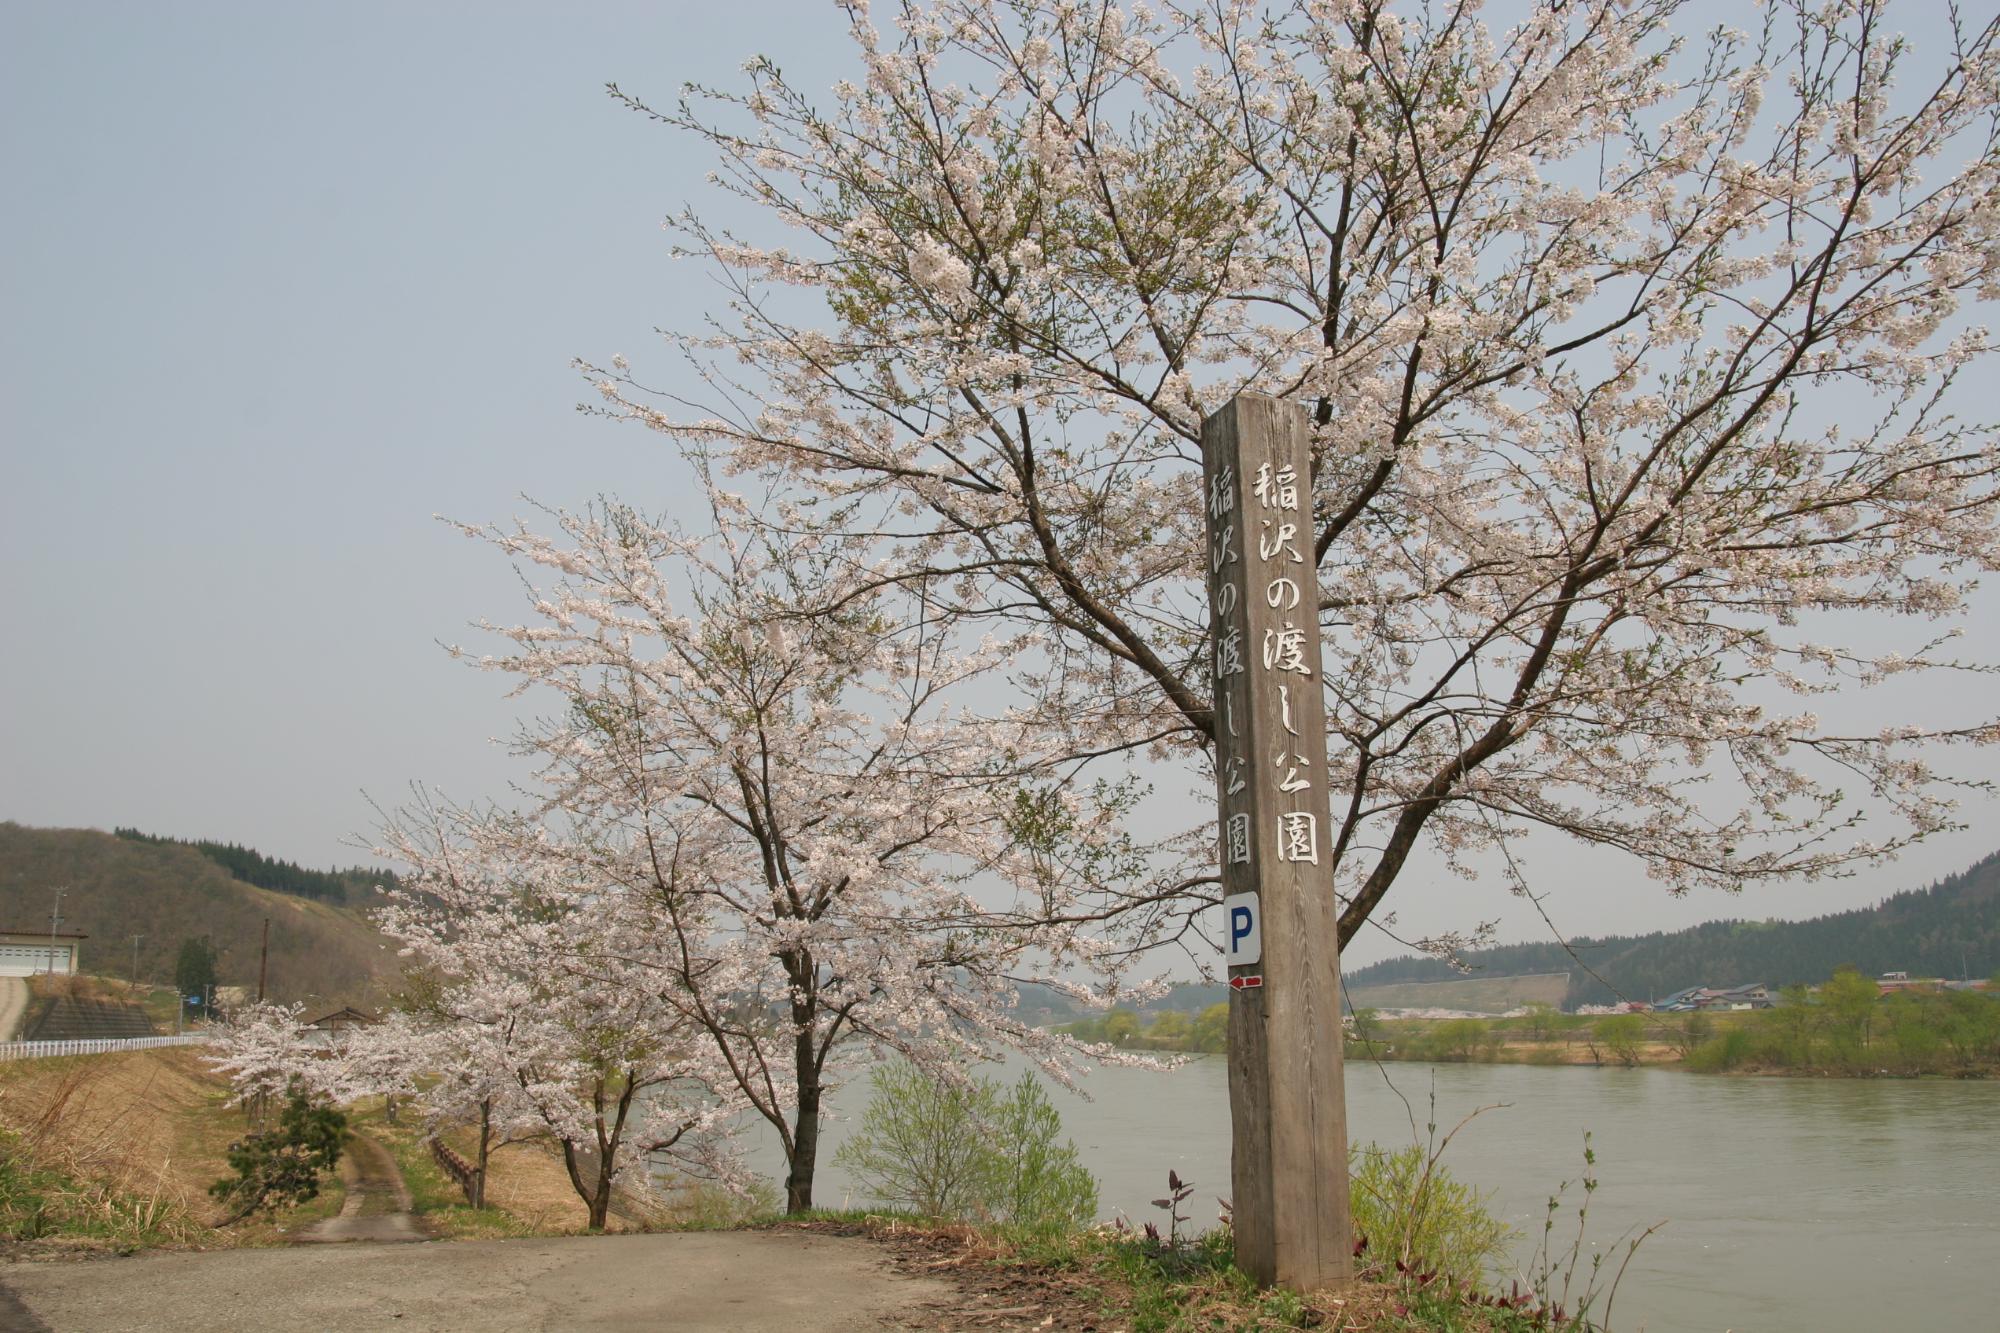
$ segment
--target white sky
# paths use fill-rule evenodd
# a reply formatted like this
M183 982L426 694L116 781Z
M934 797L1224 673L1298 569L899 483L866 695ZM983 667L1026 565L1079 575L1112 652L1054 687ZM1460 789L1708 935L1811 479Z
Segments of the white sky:
M686 474L663 440L575 413L587 393L568 361L628 354L643 372L666 367L653 328L692 328L719 293L697 268L674 264L658 220L684 202L708 200L700 145L621 110L601 92L606 81L664 103L690 78L736 87L742 60L761 51L805 85L826 87L848 70L842 20L831 5L69 4L17 0L0 10L0 586L11 615L0 641L0 820L224 838L315 866L361 860L349 841L374 823L364 792L392 805L416 779L463 798L502 796L514 764L496 744L518 717L501 680L449 662L438 646L478 616L513 616L519 589L503 560L431 519L506 520L535 500L572 506L609 492L649 510L672 510L686 495ZM1721 915L1799 917L1861 904L1956 870L2000 844L1987 803L1971 829L1850 881L1675 902L1623 861L1553 843L1522 848L1553 916L1571 934L1673 928ZM1494 882L1461 886L1420 865L1398 889L1402 931L1420 933L1500 917L1502 939L1537 938L1541 925ZM1875 723L1923 709L1977 707L1990 692L1969 687L1848 705ZM1376 939L1353 951L1356 962L1398 951Z

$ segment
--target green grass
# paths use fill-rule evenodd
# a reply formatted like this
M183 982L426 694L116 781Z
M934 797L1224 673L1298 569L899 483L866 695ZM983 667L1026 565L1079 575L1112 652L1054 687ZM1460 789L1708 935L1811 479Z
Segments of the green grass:
M391 1127L372 1117L365 1130L391 1153L410 1193L412 1211L432 1235L452 1239L520 1238L537 1234L536 1230L514 1215L494 1207L475 1209L466 1204L463 1190L438 1167L429 1150L414 1131L405 1126Z

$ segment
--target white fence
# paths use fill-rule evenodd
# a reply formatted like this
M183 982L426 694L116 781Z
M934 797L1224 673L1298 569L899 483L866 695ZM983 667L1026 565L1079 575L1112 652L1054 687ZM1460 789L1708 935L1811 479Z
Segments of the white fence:
M205 1033L188 1033L183 1035L136 1038L0 1042L0 1062L39 1058L81 1055L206 1043L212 1039Z

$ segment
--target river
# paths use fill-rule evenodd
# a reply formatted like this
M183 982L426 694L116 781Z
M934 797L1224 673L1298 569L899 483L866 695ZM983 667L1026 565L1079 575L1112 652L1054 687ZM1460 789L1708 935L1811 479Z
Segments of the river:
M1443 1161L1458 1178L1492 1192L1493 1209L1523 1230L1516 1262L1528 1263L1554 1187L1581 1174L1584 1131L1590 1131L1598 1162L1588 1236L1606 1249L1627 1229L1666 1224L1641 1247L1616 1297L1615 1327L1659 1333L1876 1333L1881 1330L1976 1330L2000 1324L2000 1083L1710 1077L1668 1071L1483 1065L1349 1065L1351 1137L1397 1147L1423 1133L1434 1087L1440 1135L1481 1105L1505 1103L1462 1130ZM1225 1062L1219 1057L1195 1057L1171 1073L1106 1067L1085 1079L1091 1101L1054 1092L1068 1132L1099 1179L1104 1212L1146 1221L1172 1167L1198 1187L1189 1207L1199 1225L1210 1225L1228 1188L1229 1136ZM866 1202L830 1158L852 1124L830 1124L816 1198L827 1206ZM760 1170L782 1175L774 1141L753 1155ZM846 1100L858 1112L866 1090L857 1086Z

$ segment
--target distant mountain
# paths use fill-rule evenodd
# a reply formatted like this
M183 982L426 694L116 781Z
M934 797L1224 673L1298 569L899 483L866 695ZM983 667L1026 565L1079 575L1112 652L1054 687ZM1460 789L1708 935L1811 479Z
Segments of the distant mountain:
M2000 852L1926 889L1899 893L1872 907L1796 922L1715 921L1677 932L1572 940L1574 954L1605 980L1595 980L1556 942L1504 946L1466 954L1477 975L1501 976L1565 971L1571 974L1566 1006L1658 997L1695 985L1724 987L1762 981L1773 986L1821 981L1845 963L1871 976L1898 969L1916 975L1985 978L2000 968ZM1463 976L1436 958L1402 957L1356 969L1344 978L1350 988L1400 982L1454 980Z
M275 1000L334 1005L378 1001L401 973L394 947L356 911L313 898L275 892L237 879L195 845L116 836L92 830L34 828L0 821L0 928L35 931L48 929L55 887L68 889L62 900L63 929L89 935L80 948L84 972L125 978L133 965L133 936L138 934L138 980L169 983L183 941L206 935L216 947L221 985L257 986L262 921L271 920L267 996Z
M1020 986L1019 1017L1032 1026L1058 1025L1104 1012L1075 1002L1062 993L1037 983L1028 983ZM1228 998L1228 988L1220 983L1172 982L1164 995L1143 1004L1123 1004L1115 1006L1150 1016L1169 1011L1196 1013Z

